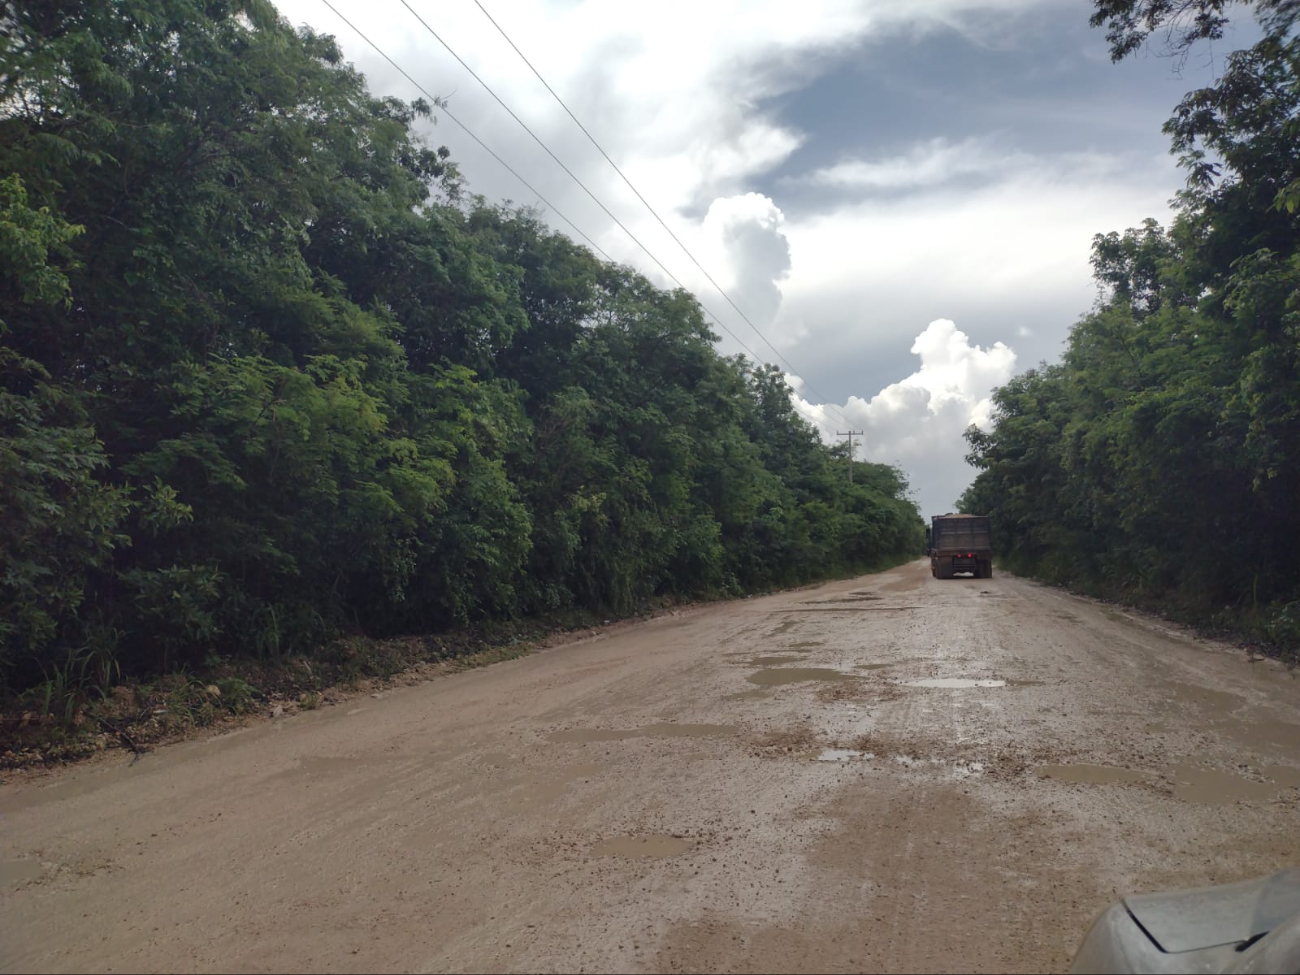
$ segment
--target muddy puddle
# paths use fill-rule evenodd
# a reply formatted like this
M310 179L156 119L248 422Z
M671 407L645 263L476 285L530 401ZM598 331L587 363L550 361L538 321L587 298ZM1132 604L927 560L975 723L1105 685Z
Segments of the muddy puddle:
M1278 785L1284 788L1300 788L1300 768L1288 766L1269 766L1264 769L1264 775L1272 780Z
M1151 773L1128 768L1085 764L1074 765L1052 765L1040 766L1036 773L1041 777L1076 783L1097 784L1129 783L1146 781L1151 778Z
M748 681L763 687L769 687L801 682L824 681L837 681L852 680L852 676L836 670L821 668L805 668L783 667L758 671L746 677Z
M1244 703L1243 699L1236 694L1179 682L1166 682L1165 687L1173 693L1168 702L1175 705L1190 703L1210 712L1217 717L1227 717Z
M596 844L592 849L593 855L601 857L613 857L637 859L657 859L673 857L688 852L693 845L690 841L681 837L666 835L638 835L611 838Z
M40 861L27 859L15 859L13 860L0 860L0 888L15 887L41 879L46 873Z
M1258 751L1278 750L1286 752L1294 748L1296 742L1300 742L1300 724L1272 719L1264 719L1245 722L1232 722L1221 727L1224 733L1236 741Z
M585 743L614 741L648 737L671 738L698 738L730 736L738 733L739 727L731 725L696 724L664 724L651 725L636 729L625 730L603 729L571 729L555 732L547 736L548 741L562 743Z
M279 774L286 775L300 774L313 775L329 775L337 773L344 773L350 770L371 765L390 764L394 759L377 759L371 756L304 756L297 759L297 767Z
M857 603L878 600L883 597L873 593L858 593L845 596L831 597L825 599L804 601L804 605L832 604L845 603Z
M1284 787L1276 782L1262 782L1249 780L1234 774L1200 766L1183 764L1175 766L1172 771L1174 796L1180 800L1206 805L1225 805L1241 800L1266 800L1274 798Z
M812 640L807 640L790 644L786 649L799 652L808 652L815 648L821 647L825 645L824 641Z
M761 688L735 693L725 696L723 700L741 700L764 699L769 698L773 696L773 691Z
M920 606L880 606L842 605L838 606L805 604L805 608L772 610L772 614L798 614L828 612L894 612L918 610Z
M820 762L837 762L841 763L861 759L869 759L874 757L872 753L854 749L832 748L822 749L815 759Z
M905 686L948 689L987 688L1004 687L1008 682L1004 680L984 679L950 678L925 678L921 679L894 681Z
M560 743L588 743L624 740L642 737L640 729L624 730L594 729L570 729L563 731L555 732L547 736L548 741Z

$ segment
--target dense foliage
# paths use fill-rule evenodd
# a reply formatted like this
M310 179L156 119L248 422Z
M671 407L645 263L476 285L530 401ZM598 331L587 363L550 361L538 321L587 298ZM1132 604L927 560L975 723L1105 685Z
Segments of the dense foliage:
M654 595L739 593L852 570L919 552L922 525L897 470L864 464L847 485L841 452L827 448L793 410L781 372L722 355L689 294L661 291L629 268L604 263L525 212L471 198L445 151L425 147L411 126L434 107L372 97L330 38L288 27L263 0L66 0L4 6L0 46L0 672L11 690L57 675L103 686L123 676L192 665L211 654L306 654L340 633L410 633L573 607L625 612Z
M1096 237L1092 262L1105 297L1074 327L1062 363L1029 371L997 391L993 431L968 431L972 463L982 470L961 506L994 514L1004 555L1013 565L1055 580L1164 603L1195 617L1258 624L1264 636L1282 644L1300 644L1300 304L1300 40L1296 35L1296 3L1261 3L1266 31L1257 45L1232 54L1217 85L1187 95L1164 128L1190 177L1169 230L1149 219L1141 228ZM1193 4L1107 2L1101 8L1191 8ZM1133 47L1122 32L1111 34L1120 55Z

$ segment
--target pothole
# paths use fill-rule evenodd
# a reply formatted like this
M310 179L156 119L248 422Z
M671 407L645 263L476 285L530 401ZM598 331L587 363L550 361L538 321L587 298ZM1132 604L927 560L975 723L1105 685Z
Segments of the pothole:
M771 697L773 692L763 688L757 688L750 690L731 694L724 697L724 700L738 700L765 699Z
M739 730L738 726L705 724L674 724L660 723L638 729L622 730L600 729L571 729L555 732L547 736L549 741L563 743L580 743L624 740L643 737L688 738L722 737L736 734Z
M991 688L1007 686L1006 680L986 679L946 678L925 678L908 680L895 681L906 686L932 688L956 689L977 688Z
M563 743L585 743L624 740L639 737L642 733L638 730L577 729L571 729L553 733L547 736L549 741Z
M1274 782L1260 782L1248 780L1233 774L1199 766L1183 764L1175 766L1172 772L1175 798L1184 801L1207 805L1225 805L1241 799L1252 800L1267 800L1272 798L1284 787Z
M642 728L642 734L648 737L689 738L722 737L736 734L739 730L738 726L730 725L702 724L656 724Z
M1264 774L1280 786L1287 788L1300 787L1300 768L1276 765L1264 768Z
M875 756L871 753L855 749L835 748L825 748L815 757L818 762L848 762L858 759L869 759Z
M871 593L857 593L846 596L831 597L818 600L813 600L805 601L803 605L831 604L832 603L854 603L878 600L883 598L877 594Z
M592 849L593 855L603 857L616 857L634 859L658 859L674 857L688 852L692 847L691 841L682 837L663 834L658 834L615 837L599 842Z
M784 667L761 670L749 675L746 680L759 686L768 687L801 682L822 681L836 681L851 680L851 676L836 670L824 668L801 668Z
M13 859L11 860L0 860L0 888L15 887L41 879L45 873L44 868L40 861L32 859Z
M1151 773L1139 770L1117 767L1083 764L1075 765L1050 765L1040 766L1037 770L1039 776L1068 782L1092 784L1104 784L1146 781L1151 778Z

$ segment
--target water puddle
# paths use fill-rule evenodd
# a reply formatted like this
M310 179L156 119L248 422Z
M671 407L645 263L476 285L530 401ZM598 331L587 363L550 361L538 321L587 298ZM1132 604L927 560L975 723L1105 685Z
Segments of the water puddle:
M1278 749L1288 753L1300 739L1300 724L1271 719L1233 722L1222 727L1224 732L1231 738L1256 750Z
M1208 805L1226 805L1242 799L1251 800L1267 800L1273 798L1281 788L1273 782L1258 782L1245 779L1233 774L1199 766L1183 764L1173 768L1174 796L1180 800Z
M1300 768L1273 765L1263 769L1265 776L1271 779L1278 785L1284 788L1295 788L1300 787Z
M555 732L548 736L548 741L564 743L586 743L625 740L644 737L683 738L699 738L728 736L738 733L738 727L730 725L696 724L675 724L661 723L647 726L639 729L623 730L597 729L571 729Z
M748 663L753 666L758 667L773 667L800 662L803 658L799 656L765 656L748 659Z
M1216 715L1225 717L1241 706L1244 702L1240 696L1227 692L1179 682L1166 682L1165 686L1174 693L1173 702L1192 702L1212 712Z
M298 758L298 768L290 771L314 775L326 775L344 772L358 768L381 763L391 762L391 759L382 759L376 760L362 756L305 756Z
M1044 686L1044 681L1029 679L1007 679L1005 682L1007 686L1016 687L1039 686Z
M1040 766L1037 770L1038 776L1074 783L1103 784L1139 782L1148 780L1152 775L1148 772L1120 767L1082 764L1075 765L1054 765Z
M45 872L40 862L36 860L18 859L14 860L0 860L0 888L16 887L42 878Z
M521 801L532 804L547 804L563 797L571 790L568 782L539 779L532 779L525 781Z
M616 857L636 859L657 859L673 857L688 852L693 844L683 837L666 835L639 835L611 838L596 844L592 850L593 855L604 857Z
M766 699L773 696L773 692L762 688L735 693L726 696L723 700L737 700Z
M857 759L869 759L875 756L871 753L852 749L826 748L815 759L821 762L848 762Z
M788 649L792 651L807 652L818 647L825 646L824 641L809 640L807 641L800 641L789 645Z
M805 603L806 608L796 609L772 610L773 614L796 614L827 612L889 612L908 611L920 609L920 606L884 606L880 607L870 606L833 606L825 605L815 606Z
M563 743L586 743L625 740L640 737L642 733L638 730L577 729L570 729L563 731L555 732L547 736L547 741Z
M812 681L833 681L850 680L852 677L839 671L825 668L791 668L763 669L746 677L749 682L765 687Z
M845 596L833 597L817 600L804 601L804 605L809 605L843 603L854 603L877 600L881 598L879 595L872 593L863 593Z
M731 736L739 732L738 727L730 725L700 724L656 724L642 728L642 734L648 737L689 738L697 738Z
M882 662L878 663L874 663L858 664L853 667L857 670L876 670L896 666L897 662Z
M952 678L927 678L894 682L907 686L950 689L985 688L1003 687L1008 683L1004 680Z

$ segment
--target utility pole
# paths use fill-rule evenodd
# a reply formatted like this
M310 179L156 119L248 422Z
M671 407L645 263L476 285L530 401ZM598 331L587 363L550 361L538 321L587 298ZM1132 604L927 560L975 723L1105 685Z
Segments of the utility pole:
M853 436L864 436L864 431L853 431L851 430L846 433L842 432L837 432L837 436L847 436L849 449L848 454L848 483L852 484L853 443Z

